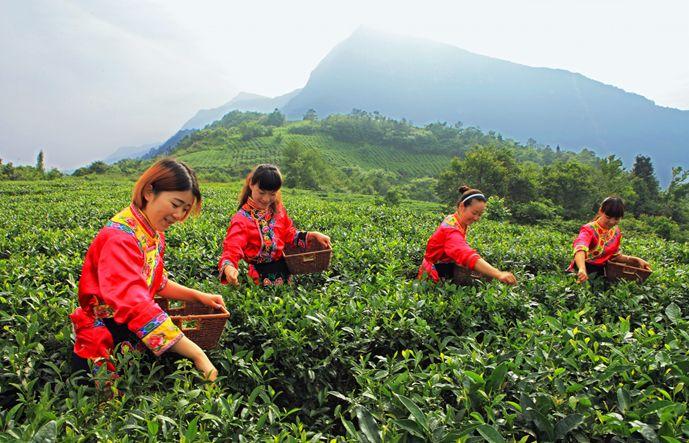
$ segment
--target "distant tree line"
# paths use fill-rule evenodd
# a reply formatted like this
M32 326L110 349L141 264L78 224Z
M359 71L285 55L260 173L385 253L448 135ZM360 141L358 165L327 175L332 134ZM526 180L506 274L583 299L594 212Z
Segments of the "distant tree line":
M225 145L229 139L244 142L260 137L273 137L273 143L281 146L279 164L285 174L286 186L325 191L339 191L378 195L388 204L396 204L403 198L443 202L452 207L456 202L458 185L469 184L492 196L489 216L524 223L552 222L559 220L579 220L591 216L604 196L619 195L626 201L628 214L644 221L662 237L686 240L689 223L689 173L677 166L667 189L661 189L649 157L637 156L631 169L626 171L621 160L615 156L600 158L587 148L577 153L541 145L531 138L525 145L490 131L485 134L477 128L439 122L417 127L407 120L395 120L382 115L354 109L349 115L331 115L321 121L314 110L308 110L301 121L288 122L277 108L271 113L232 111L216 122L186 136L175 149L192 152ZM355 165L334 167L319 149L305 146L294 140L283 143L283 132L294 134L325 134L338 141L359 145L390 146L403 151L442 153L449 156L447 168L435 177L405 177L386 169L365 169ZM74 171L75 176L99 175L132 176L140 173L151 160L122 160L112 165L99 161ZM42 151L35 167L4 165L0 162L0 179L35 179L59 176L59 171L44 173ZM227 171L211 167L199 168L201 178L217 181L235 180L248 171L247 165L240 171ZM274 135L275 128L284 127L281 131Z
M45 170L44 157L42 149L37 156L36 162L35 166L23 165L15 166L12 162L4 163L0 157L0 180L50 180L62 177L63 175L58 169L53 168L48 171Z
M136 176L142 173L152 162L152 160L124 159L110 165L102 161L96 161L84 167L77 169L71 174L76 177L81 177L94 174L103 175L107 175L115 177L126 176Z
M689 225L689 173L680 167L674 168L672 181L666 190L661 190L650 157L637 156L631 170L625 170L621 160L614 156L594 158L590 161L557 153L553 161L544 165L529 161L518 161L514 150L495 146L476 146L468 151L463 158L454 157L447 169L438 175L436 190L442 201L454 206L459 196L458 186L465 183L480 189L488 195L503 197L502 203L515 221L526 223L537 223L561 218L578 220L592 216L605 196L614 195L622 197L626 203L627 213L641 219L645 219L655 232L665 238L688 240L686 229Z
M290 126L289 132L305 134L323 132L338 140L354 143L388 144L404 150L410 149L437 152L458 152L446 169L435 177L402 181L387 171L362 171L351 168L328 174L320 174L320 180L300 180L312 166L315 172L325 164L318 151L291 146L283 160L285 169L295 177L292 186L316 189L327 187L328 180L355 192L380 194L395 202L404 197L442 201L452 206L456 204L459 185L468 184L496 197L503 207L492 210L509 216L512 220L523 223L536 223L557 220L579 220L591 216L607 195L618 195L625 200L629 214L646 221L662 237L683 240L689 240L686 230L689 225L689 173L680 167L674 168L671 182L666 190L661 190L650 157L638 155L630 171L625 170L621 159L615 156L600 158L586 148L578 153L542 146L532 139L525 145L505 139L491 131L485 134L476 128L465 128L460 124L433 123L419 129L405 120L397 121L378 114L355 110L350 115L332 115L319 122L314 110L309 110L301 123Z

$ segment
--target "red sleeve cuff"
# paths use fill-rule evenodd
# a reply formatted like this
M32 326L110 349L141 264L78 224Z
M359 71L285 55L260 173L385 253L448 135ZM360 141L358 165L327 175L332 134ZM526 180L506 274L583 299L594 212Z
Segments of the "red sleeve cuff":
M142 303L135 309L137 316L129 322L128 327L157 357L166 351L180 340L184 335L178 327L172 322L167 313L162 310L159 305L152 300Z
M179 341L184 335L178 327L176 326L165 312L161 311L161 313L152 319L140 328L134 331L139 339L157 356L161 355Z
M473 270L475 266L477 261L481 258L479 254L478 253L474 253L469 259L467 264L469 269Z

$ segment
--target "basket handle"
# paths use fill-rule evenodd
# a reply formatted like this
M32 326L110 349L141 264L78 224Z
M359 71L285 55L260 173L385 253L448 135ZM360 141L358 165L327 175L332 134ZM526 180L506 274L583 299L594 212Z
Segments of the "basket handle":
M315 260L315 254L310 254L303 256L302 261L303 263L316 261Z

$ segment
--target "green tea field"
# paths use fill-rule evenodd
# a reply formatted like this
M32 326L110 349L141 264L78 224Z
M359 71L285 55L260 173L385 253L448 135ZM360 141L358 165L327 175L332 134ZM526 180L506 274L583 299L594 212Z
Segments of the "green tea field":
M166 267L173 281L223 295L231 315L218 347L208 353L220 374L215 384L205 383L187 360L148 359L131 352L120 356L116 397L70 374L72 330L68 315L77 304L76 290L84 254L97 231L114 214L129 203L132 183L67 179L50 182L1 182L0 192L0 441L207 441L496 442L615 441L683 442L689 440L689 245L663 241L651 235L623 228L623 252L647 258L656 272L642 285L625 282L607 288L577 285L565 272L577 226L519 226L486 219L471 227L467 240L492 264L515 273L520 284L512 288L493 282L470 288L415 280L427 239L448 211L439 205L407 201L393 207L379 205L373 198L285 190L284 203L298 228L325 232L332 237L334 255L328 272L298 278L295 286L260 288L250 284L242 271L239 289L219 284L216 266L229 218L234 213L239 184L203 184L203 214L167 231Z
M174 154L176 158L194 165L196 171L203 172L218 170L241 171L252 168L257 162L268 161L279 164L284 147L291 142L295 142L306 148L317 149L331 165L338 167L349 167L356 166L366 169L384 169L406 177L422 177L437 174L445 167L452 155L448 153L429 153L409 152L388 146L350 143L338 141L327 135L306 135L290 134L286 129L276 128L273 136L262 136L244 142L236 135L230 135L220 130L215 131L209 130L203 132L204 136L195 141L185 140Z

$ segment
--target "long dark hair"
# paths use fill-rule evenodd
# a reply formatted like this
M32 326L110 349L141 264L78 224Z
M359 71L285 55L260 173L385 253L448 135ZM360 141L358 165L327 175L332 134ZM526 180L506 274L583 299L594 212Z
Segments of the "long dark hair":
M238 208L241 208L248 200L251 195L250 185L258 185L261 190L270 191L277 191L276 199L271 208L274 212L282 202L280 190L283 182L282 176L277 166L270 164L260 164L253 169L247 176L239 197L239 204Z
M191 191L195 199L190 212L196 214L200 213L202 198L197 178L194 172L189 166L182 162L172 158L165 158L158 161L146 170L137 181L132 192L132 203L140 209L144 209L146 205L144 194L150 185L154 194L155 195L161 192ZM189 214L187 212L185 219Z
M462 206L466 207L470 206L474 200L486 202L487 201L485 196L480 190L464 185L459 188L460 197L457 202L457 206L464 205Z

